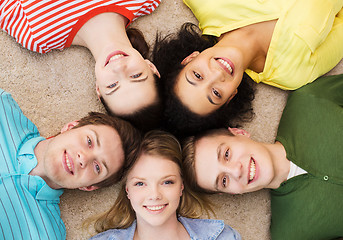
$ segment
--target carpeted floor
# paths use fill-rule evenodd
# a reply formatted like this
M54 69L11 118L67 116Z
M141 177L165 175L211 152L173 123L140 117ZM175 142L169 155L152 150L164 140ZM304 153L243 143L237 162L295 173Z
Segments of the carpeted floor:
M0 88L10 92L21 107L23 111L38 127L42 135L47 137L56 133L62 128L63 124L80 118L90 111L103 111L102 105L98 101L95 93L94 72L94 59L87 49L80 47L72 47L63 51L54 51L44 55L31 52L23 48L4 32L0 31ZM270 200L268 190L262 190L255 193L234 196L224 195L211 196L211 200L216 204L217 219L222 219L241 233L243 239L256 240L270 239L269 233L270 215ZM89 193L76 190L66 190L61 199L61 213L67 229L67 239L87 239L90 234L82 230L81 225L83 221L92 214L99 213L109 208L114 201L118 187L114 186ZM275 137L279 119L286 101L287 92L261 84L258 84L254 105L256 116L252 122L243 126L254 136L254 139L272 143ZM132 26L139 28L144 32L147 39L152 43L157 30L164 34L173 32L186 21L197 22L192 14L180 0L165 0L152 15L138 19ZM329 73L330 74L343 73L343 61Z

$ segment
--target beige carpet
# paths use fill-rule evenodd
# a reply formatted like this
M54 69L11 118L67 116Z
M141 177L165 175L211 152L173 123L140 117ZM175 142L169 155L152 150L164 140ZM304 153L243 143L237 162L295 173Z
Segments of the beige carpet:
M0 88L10 92L21 107L23 111L37 126L43 136L49 136L57 132L66 122L78 119L83 116L89 111L103 111L102 107L98 101L94 89L94 61L89 51L81 47L73 47L62 52L56 51L43 55L31 52L23 48L4 32L0 31ZM264 190L254 193L234 196L222 195L212 196L211 200L216 204L217 218L222 219L241 233L243 239L254 240L270 239L269 233L270 215L270 199L268 190ZM102 212L111 206L114 201L118 187L114 187L103 189L88 193L76 190L66 190L61 199L61 213L67 229L67 239L86 239L89 235L80 228L84 219L95 213ZM253 122L245 125L245 129L251 132L255 139L272 143L275 137L279 119L288 93L259 83L254 104L256 116ZM142 30L149 41L152 42L157 30L165 34L175 31L183 22L190 21L197 23L191 12L183 5L182 0L165 0L152 15L139 19L132 25ZM343 73L343 61L329 73L331 74Z

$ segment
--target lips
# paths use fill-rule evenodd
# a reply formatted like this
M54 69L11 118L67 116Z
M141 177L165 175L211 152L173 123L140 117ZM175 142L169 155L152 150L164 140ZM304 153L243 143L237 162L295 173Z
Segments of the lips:
M219 64L228 74L233 75L234 71L234 64L227 58L217 58L215 59Z
M74 175L74 166L73 162L71 158L67 153L65 150L64 155L64 157L63 166L66 171L70 174Z
M146 208L149 212L154 213L159 213L163 211L167 206L169 204L164 204L160 205L149 205L149 206L147 205L143 207Z
M254 179L255 181L256 171L256 163L254 159L252 158L251 157L249 165L248 180L248 184L252 182Z
M124 57L129 56L124 52L120 51L117 51L113 52L109 55L108 56L106 59L105 65L104 66L108 65L111 62L121 58Z

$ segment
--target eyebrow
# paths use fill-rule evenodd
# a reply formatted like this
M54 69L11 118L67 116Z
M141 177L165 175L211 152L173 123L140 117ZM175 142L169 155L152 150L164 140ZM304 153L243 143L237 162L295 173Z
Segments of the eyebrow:
M101 143L100 142L98 133L94 130L90 130L95 134L97 146L99 148L101 147ZM107 164L103 159L102 161L101 161L107 171L108 173L109 171Z
M148 76L145 77L141 79L133 80L131 82L137 83L146 81L148 78ZM114 89L114 90L107 93L104 95L111 95L112 94L120 88L120 86Z

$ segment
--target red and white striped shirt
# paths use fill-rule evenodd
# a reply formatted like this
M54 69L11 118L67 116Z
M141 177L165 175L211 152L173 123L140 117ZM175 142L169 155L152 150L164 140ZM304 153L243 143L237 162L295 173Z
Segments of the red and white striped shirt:
M55 49L63 49L70 46L78 30L91 18L98 14L106 12L113 12L118 13L124 16L129 20L129 24L137 18L149 14L157 8L162 0L43 0L2 0L0 7L0 27L6 32L15 38L17 42L24 46L27 49L41 53L45 53Z

